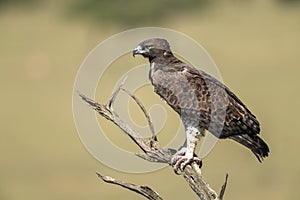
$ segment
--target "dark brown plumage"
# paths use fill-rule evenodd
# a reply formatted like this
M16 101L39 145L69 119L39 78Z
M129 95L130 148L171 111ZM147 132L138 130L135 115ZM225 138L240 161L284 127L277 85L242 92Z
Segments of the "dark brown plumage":
M208 74L200 70L194 68L186 64L175 57L171 51L168 43L165 39L153 38L140 43L137 48L133 50L133 55L140 54L149 59L150 65L150 70L149 77L154 87L154 91L169 105L179 114L187 132L192 128L197 132L193 137L201 134L201 130L205 129L217 137L222 139L229 138L236 141L250 149L260 161L264 158L268 156L269 150L267 145L258 135L260 131L260 126L258 120L233 92L222 83Z

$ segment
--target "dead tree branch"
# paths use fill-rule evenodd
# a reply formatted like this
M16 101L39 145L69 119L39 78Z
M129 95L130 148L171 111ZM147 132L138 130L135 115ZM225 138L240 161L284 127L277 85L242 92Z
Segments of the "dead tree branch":
M163 200L159 195L159 194L150 188L151 187L145 186L139 186L134 184L128 183L121 181L119 181L111 177L102 175L100 173L96 172L96 173L100 179L101 178L104 182L118 185L125 188L133 191L144 196L145 197L151 200Z
M150 118L141 102L132 94L127 90L123 88L125 81L124 79L119 86L113 93L108 103L104 105L100 104L78 92L80 97L92 108L96 111L103 117L112 122L117 126L133 140L144 153L138 154L136 155L148 161L153 162L165 163L171 165L171 160L172 156L176 153L176 150L167 148L168 149L160 147L154 132L154 128ZM113 104L118 94L121 90L125 92L136 102L143 112L148 121L149 127L153 137L147 138L143 138L139 133L135 131L124 122L120 118L117 113L113 109ZM182 173L185 179L194 192L198 195L201 200L222 200L225 190L227 182L227 175L223 186L219 195L213 190L205 180L201 173L199 166L195 163L191 163L185 167ZM149 199L153 200L162 199L157 193L150 188L146 186L139 186L132 184L126 183L109 177L103 176L98 173L97 174L103 181L119 185L126 188L134 191L144 196Z
M157 141L157 139L155 133L154 126L151 120L151 119L142 103L140 102L138 98L137 98L126 89L125 88L121 88L121 90L122 90L130 96L137 104L143 112L147 120L149 127L150 130L153 138L153 140Z

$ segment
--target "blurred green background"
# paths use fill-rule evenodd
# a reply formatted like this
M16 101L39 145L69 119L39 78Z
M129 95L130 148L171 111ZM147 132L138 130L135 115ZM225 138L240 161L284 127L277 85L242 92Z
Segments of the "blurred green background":
M300 87L300 2L295 0L271 0L261 1L257 0L201 1L192 0L184 1L130 1L86 0L64 1L44 0L12 1L0 0L0 50L1 126L0 153L0 199L6 200L29 199L142 199L142 197L121 188L103 183L95 176L95 171L126 181L150 186L159 192L164 199L197 199L182 177L174 175L170 168L146 174L132 174L122 173L102 165L87 152L81 143L73 123L71 103L72 89L77 70L85 57L97 44L113 34L135 27L152 26L171 28L189 35L206 48L216 63L226 84L240 97L257 116L262 125L262 136L270 146L271 154L261 165L249 151L230 141L220 141L204 162L203 172L213 188L219 189L226 173L229 173L229 183L225 198L233 200L268 199L299 199L300 175L299 140ZM98 100L106 101L112 88L107 87L104 95L98 91ZM114 84L120 74L111 72L109 75L111 79L106 85ZM127 64L137 65L128 54ZM117 131L112 124L107 124L112 130ZM141 63L147 62L141 59Z

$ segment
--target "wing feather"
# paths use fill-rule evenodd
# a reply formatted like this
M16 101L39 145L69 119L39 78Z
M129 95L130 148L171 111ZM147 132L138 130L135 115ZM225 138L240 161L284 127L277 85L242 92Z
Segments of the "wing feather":
M152 72L151 80L157 94L159 94L181 117L183 123L187 123L202 127L208 130L217 137L224 138L244 133L249 134L257 134L260 132L259 123L254 115L250 111L234 93L222 83L210 75L200 70L191 67L181 62L164 65L157 63Z

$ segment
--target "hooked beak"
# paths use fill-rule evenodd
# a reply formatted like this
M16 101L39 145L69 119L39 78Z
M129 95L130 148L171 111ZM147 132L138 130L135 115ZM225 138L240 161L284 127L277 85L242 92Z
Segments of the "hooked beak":
M137 46L132 52L134 58L135 56L135 55L139 54L142 55L148 52L148 51L142 48L141 46Z

